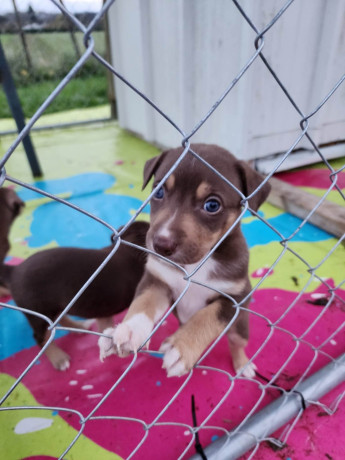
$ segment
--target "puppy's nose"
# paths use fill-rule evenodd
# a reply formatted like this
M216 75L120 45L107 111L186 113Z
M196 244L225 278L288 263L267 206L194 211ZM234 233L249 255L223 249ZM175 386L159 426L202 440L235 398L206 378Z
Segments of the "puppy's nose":
M177 246L177 243L171 238L158 235L154 237L153 244L154 250L159 254L165 256L171 256L174 252Z

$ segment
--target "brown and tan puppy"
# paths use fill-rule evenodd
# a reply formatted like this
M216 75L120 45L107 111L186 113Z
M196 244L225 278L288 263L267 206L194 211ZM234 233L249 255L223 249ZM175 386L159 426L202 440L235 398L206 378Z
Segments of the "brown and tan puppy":
M0 190L0 265L4 260L6 255L10 249L10 245L8 237L12 223L19 214L21 210L24 206L24 203L13 190L9 188L1 187ZM0 297L7 295L9 295L8 289L4 286L0 276Z
M0 275L16 303L20 307L40 313L54 321L113 249L113 245L100 249L87 249L68 247L60 247L41 251L31 256L19 265L15 266L4 265L0 266ZM135 290L143 274L146 257L146 252L121 244L117 251L103 269L73 305L69 313L86 318L97 318L100 331L113 324L112 316L122 311L129 306L134 296ZM138 221L133 223L122 235L122 239L140 246L145 246L145 237L150 224ZM39 346L44 346L50 335L47 322L43 319L27 313L27 318L34 331L34 337ZM53 342L47 348L45 352L54 367L63 371L69 367L70 357ZM66 315L59 324L66 327L89 328L89 322L74 321Z
M248 300L238 312L230 299L216 291L221 291L239 302L250 293L251 288L248 276L248 248L238 223L216 250L191 278L198 283L206 284L215 290L191 282L187 291L178 303L175 312L181 324L178 330L163 342L160 350L164 353L163 366L167 371L168 376L180 376L190 371L205 350L224 330L237 313L233 323L227 334L235 372L239 371L245 366L242 374L251 378L255 372L255 365L249 362L244 350L248 341ZM190 275L241 214L241 195L189 152L160 189L156 192L151 201L151 222L146 241L147 247L180 266ZM155 325L186 287L185 275L182 270L154 255L149 255L143 277L137 288L134 299L122 323L115 328L103 331L107 335L112 336L112 340L102 337L99 341L101 359L113 353L123 356L139 349L148 337ZM244 162L238 160L226 150L214 145L192 144L190 148L218 171L246 196L255 191L264 179ZM154 174L154 186L158 184L182 153L182 147L164 152L146 163L144 171L144 188ZM268 195L270 188L266 183L249 201L249 207L256 211Z

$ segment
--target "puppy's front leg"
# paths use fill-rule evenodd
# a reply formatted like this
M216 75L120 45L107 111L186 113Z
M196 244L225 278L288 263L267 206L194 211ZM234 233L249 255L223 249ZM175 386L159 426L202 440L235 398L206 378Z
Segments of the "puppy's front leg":
M48 346L45 351L45 354L55 369L62 371L67 370L70 366L70 356L57 346L53 340ZM43 343L40 345L43 347L49 339L51 332L47 330L45 333Z
M145 274L138 286L135 297L122 323L115 327L115 329L111 328L105 330L103 334L111 336L111 340L103 337L99 339L100 355L101 360L111 354L117 354L121 357L125 357L132 352L138 350L148 337L152 330L155 324L169 307L171 303L171 297L169 288L163 283L154 278L149 274Z
M221 334L235 313L232 303L223 298L214 301L196 313L187 323L182 326L169 338L163 343L160 350L164 353L163 366L167 371L168 377L173 376L180 376L185 374L191 370L207 347ZM244 349L248 342L247 338L248 334L248 311L242 309L227 334L230 345L234 368L236 373L241 371L243 376L248 377L254 377L256 368L253 363L249 363Z
M161 346L160 351L164 353L163 366L167 371L168 377L175 376L181 376L190 371L209 344L219 336L226 326L220 319L221 300L215 300L192 316L188 322L183 325L170 337Z

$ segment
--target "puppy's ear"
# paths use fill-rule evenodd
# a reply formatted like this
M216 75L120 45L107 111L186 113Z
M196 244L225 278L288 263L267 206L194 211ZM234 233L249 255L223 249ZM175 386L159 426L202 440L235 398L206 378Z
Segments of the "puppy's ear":
M151 178L155 173L162 162L167 152L166 150L159 155L155 157L152 158L145 163L143 177L143 183L142 190L144 190Z
M237 164L238 169L242 184L242 191L245 196L251 195L259 186L263 182L264 178L257 172L247 163L243 161L238 161ZM257 191L249 201L249 207L255 211L257 211L261 205L266 199L269 194L271 186L267 183Z

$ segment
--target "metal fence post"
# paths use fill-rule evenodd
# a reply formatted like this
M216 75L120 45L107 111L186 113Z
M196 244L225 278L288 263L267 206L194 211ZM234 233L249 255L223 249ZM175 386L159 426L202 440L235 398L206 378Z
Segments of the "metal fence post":
M24 115L18 95L15 86L6 58L0 39L0 77L6 97L17 126L18 132L20 132L25 126L25 120ZM29 134L23 138L22 142L34 177L38 177L42 175L42 171L32 142Z

